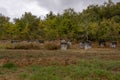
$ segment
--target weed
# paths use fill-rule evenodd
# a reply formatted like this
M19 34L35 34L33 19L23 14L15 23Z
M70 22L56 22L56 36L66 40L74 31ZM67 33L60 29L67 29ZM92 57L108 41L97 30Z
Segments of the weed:
M12 63L6 63L1 67L9 69L11 69L18 67L14 64Z

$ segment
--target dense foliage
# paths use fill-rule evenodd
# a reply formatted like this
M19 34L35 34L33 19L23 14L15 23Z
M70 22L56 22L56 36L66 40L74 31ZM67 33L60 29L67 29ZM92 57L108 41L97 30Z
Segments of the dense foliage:
M116 3L114 3L110 0L108 2L103 5L92 5L88 6L88 8L82 12L75 12L74 9L69 8L69 9L64 10L63 14L59 14L59 12L56 16L51 10L50 13L46 15L45 19L43 19L43 20L33 15L29 12L25 12L25 14L23 14L21 18L16 18L15 17L14 22L10 22L8 17L5 16L1 14L0 17L0 39L4 39L11 40L9 39L24 40L34 40L38 39L53 40L57 40L62 38L66 39L83 40L98 40L102 39L109 40L119 40L120 32L120 2Z

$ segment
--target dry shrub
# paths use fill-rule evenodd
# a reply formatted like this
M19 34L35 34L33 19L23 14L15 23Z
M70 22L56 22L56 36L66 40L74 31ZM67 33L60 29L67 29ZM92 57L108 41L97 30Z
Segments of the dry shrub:
M14 49L41 49L41 45L39 43L35 42L30 43L25 41L18 43L14 45Z
M0 43L0 49L13 49L14 47L14 45L9 42L4 42L6 43Z
M53 42L49 42L45 44L44 47L45 49L50 50L56 50L60 49L60 45L57 43Z
M14 49L14 45L12 43L8 43L7 45L6 43L5 49Z
M67 44L67 49L72 49L72 45Z

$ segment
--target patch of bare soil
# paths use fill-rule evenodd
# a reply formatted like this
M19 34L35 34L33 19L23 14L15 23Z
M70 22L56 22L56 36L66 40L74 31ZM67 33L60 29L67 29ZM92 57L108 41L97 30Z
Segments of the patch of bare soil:
M120 66L118 67L116 67L111 70L115 72L120 72Z
M16 74L12 75L14 74L11 75L7 76L9 75L5 76L0 75L2 76L0 76L0 80L20 80L19 77L16 76Z

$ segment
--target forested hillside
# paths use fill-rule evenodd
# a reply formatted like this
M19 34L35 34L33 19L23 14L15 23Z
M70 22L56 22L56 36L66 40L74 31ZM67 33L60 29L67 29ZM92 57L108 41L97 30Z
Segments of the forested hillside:
M110 0L108 2L103 4L104 5L91 5L86 8L88 9L86 9L81 12L75 12L74 9L71 8L64 10L65 11L61 14L58 13L57 15L53 14L53 13L51 10L50 13L46 15L44 19L39 18L31 13L29 12L25 12L22 16L21 18L16 18L15 17L14 22L10 22L10 18L0 14L0 39L3 40L35 40L39 39L48 40L56 40L64 38L65 39L84 40L94 40L96 41L101 39L108 40L120 40L120 2L118 3L114 3Z

